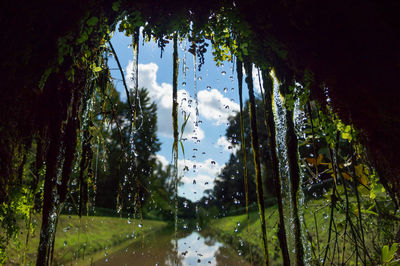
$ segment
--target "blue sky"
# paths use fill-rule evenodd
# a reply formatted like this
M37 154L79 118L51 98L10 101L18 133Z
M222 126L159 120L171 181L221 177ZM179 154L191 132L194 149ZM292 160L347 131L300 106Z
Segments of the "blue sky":
M178 97L180 118L179 128L183 120L182 111L190 115L183 137L187 139L184 143L185 157L180 151L179 158L179 172L182 177L183 185L179 187L179 195L194 201L202 198L204 189L212 189L214 179L237 147L233 147L225 137L227 118L239 110L239 106L236 75L233 71L234 65L230 62L226 62L218 68L213 60L210 45L205 56L205 63L200 71L193 72L194 66L192 53L184 52L185 41L178 46L178 52L180 61L179 68ZM173 140L172 135L172 41L165 47L162 58L160 58L161 51L153 41L143 44L141 38L139 49L139 87L147 88L152 99L158 106L158 130L157 134L161 143L161 149L157 156L159 160L165 164L173 162L171 153ZM128 85L133 87L132 72L133 49L130 45L132 39L119 32L115 32L111 40L125 73ZM117 70L112 70L111 75L115 80L116 88L121 94L121 99L126 100L125 92L121 81L121 73ZM199 115L196 119L196 106L194 89L196 85ZM113 58L109 58L109 65L111 69L116 69L117 65ZM253 75L256 87L258 89L258 78ZM188 166L189 171L183 171L184 166ZM195 126L195 120L199 120L198 127ZM246 92L243 97L247 98Z

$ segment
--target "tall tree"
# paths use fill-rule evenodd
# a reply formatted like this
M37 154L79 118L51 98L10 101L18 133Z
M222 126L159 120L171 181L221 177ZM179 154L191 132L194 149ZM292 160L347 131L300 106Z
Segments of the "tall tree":
M245 199L243 175L243 161L242 152L240 149L236 152L231 154L231 156L228 162L224 167L215 182L214 190L209 192L214 198L218 198L220 200L218 203L229 208L234 205L245 206ZM263 183L268 196L276 194L273 186L273 180L271 174L271 158L267 140L268 136L263 118L264 109L261 99L256 99L257 109L259 121L258 125L259 139L263 171ZM249 109L249 104L247 100L243 111L245 143L246 151L248 159L246 163L248 171L249 183L249 191L255 191L254 166L252 158L250 126ZM239 146L240 140L240 115L239 113L229 118L229 125L226 131L226 137L232 144L232 146ZM250 203L255 202L256 200L256 195L252 193L248 195Z
M98 198L96 203L98 207L116 208L117 198L123 199L120 203L124 209L131 208L135 200L142 206L150 199L151 181L154 177L156 164L156 158L155 153L160 150L160 144L156 135L157 127L157 106L151 100L146 89L143 88L138 91L139 106L136 124L137 128L130 133L130 113L128 105L116 99L114 103L117 108L117 117L109 128L105 133L109 152L107 166L100 171L97 186L97 193L103 196ZM134 153L133 159L135 167L130 167L128 160L130 151ZM132 146L132 151L129 150ZM130 134L133 134L131 138Z

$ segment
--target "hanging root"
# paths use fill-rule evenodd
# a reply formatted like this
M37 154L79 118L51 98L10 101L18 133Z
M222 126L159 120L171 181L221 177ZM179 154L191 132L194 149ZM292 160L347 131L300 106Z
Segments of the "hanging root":
M250 239L250 221L249 212L248 187L247 164L246 156L245 143L244 130L243 107L242 91L243 71L243 65L241 61L237 59L237 69L238 87L239 91L240 113L240 117L241 139L241 146L243 162L243 166L245 191L246 206L247 226L247 230L248 236ZM250 261L251 265L253 260L252 255L251 245L249 245Z
M304 250L302 238L301 233L301 227L298 206L298 195L300 187L300 173L298 155L298 144L297 137L295 131L293 117L293 113L292 108L287 108L289 106L286 106L286 125L287 130L286 139L286 143L288 158L289 173L291 186L291 198L293 210L293 218L294 232L296 252L296 265L304 265ZM285 96L288 91L288 81L285 79L282 85L282 90Z
M283 209L283 202L281 186L281 179L278 166L279 164L277 155L276 150L276 135L275 128L276 128L273 116L272 103L272 98L273 86L272 79L267 70L262 72L264 94L263 101L265 108L265 122L269 136L269 147L271 154L272 166L272 170L277 198L279 215L278 230L278 237L282 254L284 265L286 266L290 265L290 260L287 242L285 225Z
M252 65L249 61L245 61L244 65L247 77L245 79L248 87L249 93L250 110L251 132L251 137L255 169L256 178L257 196L258 204L260 215L261 226L262 236L264 247L264 257L265 265L269 265L268 250L266 230L265 216L264 197L263 192L261 175L260 158L260 153L258 139L257 121L256 114L255 99L253 86L252 75Z
M179 63L178 59L177 36L176 32L173 37L173 45L174 49L173 56L173 93L172 98L173 102L172 111L173 133L174 138L173 147L174 169L174 179L175 201L175 246L176 252L178 252L177 241L177 225L178 219L177 215L178 209L178 143L179 139L178 124L178 101L177 97L178 77L178 71Z

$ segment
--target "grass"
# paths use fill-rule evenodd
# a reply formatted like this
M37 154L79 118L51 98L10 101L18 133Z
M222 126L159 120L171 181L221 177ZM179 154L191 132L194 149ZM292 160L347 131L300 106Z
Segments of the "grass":
M208 224L207 229L218 236L220 240L237 250L241 250L244 254L247 260L250 260L249 249L250 245L255 265L262 264L263 260L263 246L261 236L260 220L257 210L250 213L250 236L247 231L247 218L246 214L230 216L212 220ZM305 236L311 243L310 252L315 260L322 260L324 256L328 240L330 216L329 216L331 208L329 203L325 199L309 200L305 205L308 206L303 210L304 214L304 224L307 229ZM345 258L350 262L355 259L354 248L348 237L344 238L344 231L343 226L345 223L345 214L335 209L334 218L334 224L337 228L338 234L332 233L329 252L328 253L327 262L332 263L340 262L342 255L342 245L346 240ZM281 253L277 236L277 229L278 213L277 206L271 206L266 209L266 221L269 259L271 265L282 265L282 260ZM366 244L371 256L381 256L374 248L373 245L377 230L372 226L372 231L366 232ZM294 241L290 228L286 226L288 241ZM340 250L333 250L336 239L340 244ZM291 259L295 257L289 246L289 251ZM365 214L363 219L369 219ZM346 233L349 235L349 229Z
M248 251L248 247L251 247L254 261L260 263L263 261L262 249L263 250L262 244L260 222L258 212L254 211L249 213L250 217L250 236L247 231L247 218L246 214L225 217L210 221L207 228L220 237L222 241L245 254L246 259L250 260L250 256ZM269 251L271 257L271 248L277 244L276 233L276 223L278 215L276 206L273 206L265 209L266 217L267 235ZM272 265L279 265L282 261L279 254L271 259Z
M58 222L55 245L54 260L54 264L64 264L83 257L105 250L109 252L109 248L119 245L124 242L133 243L127 240L141 241L142 236L159 230L167 226L166 222L147 220L143 220L143 225L139 228L139 220L131 220L130 224L126 218L90 216L88 217L84 216L80 219L77 215L61 215ZM6 253L9 259L8 264L28 264L30 265L35 263L35 257L39 241L40 228L37 224L35 232L30 237L27 247L25 247L26 232L21 233L18 238L10 243L6 250ZM26 252L25 263L24 262L24 251Z

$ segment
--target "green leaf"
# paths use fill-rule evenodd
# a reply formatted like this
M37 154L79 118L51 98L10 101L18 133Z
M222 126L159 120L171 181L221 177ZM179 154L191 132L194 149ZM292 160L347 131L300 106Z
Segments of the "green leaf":
M185 154L183 142L181 141L180 140L181 149L182 149L183 156L185 159Z
M388 245L383 246L382 249L382 262L384 263L388 263L392 261L396 252L397 252L398 248L398 243L393 243L390 249Z
M119 2L115 2L112 4L112 8L116 13L120 8L120 2L118 1Z
M378 217L379 215L377 213L370 210L361 210L362 213L369 214L373 215Z
M94 68L93 71L95 72L99 72L103 70L100 66L98 66Z
M95 16L91 17L87 22L87 25L90 26L95 26L98 22L99 19Z
M74 68L70 68L65 74L67 79L68 80L72 82L74 82L74 77L75 71L74 73Z
M85 42L88 38L88 36L87 32L83 32L79 38L77 39L77 43L79 44Z
M394 256L398 249L398 243L393 243L389 251L389 255L391 256L390 262L394 257Z
M185 113L184 120L184 121L181 127L181 137L182 137L187 123L189 119L190 115L190 114L186 116L186 115Z
M389 262L389 249L388 245L384 245L382 248L382 262Z
M370 190L364 186L363 185L359 185L357 188L357 189L359 192L360 193L365 196L368 196L369 198L370 194Z
M376 197L376 195L374 189L371 189L370 192L370 197L373 201Z

